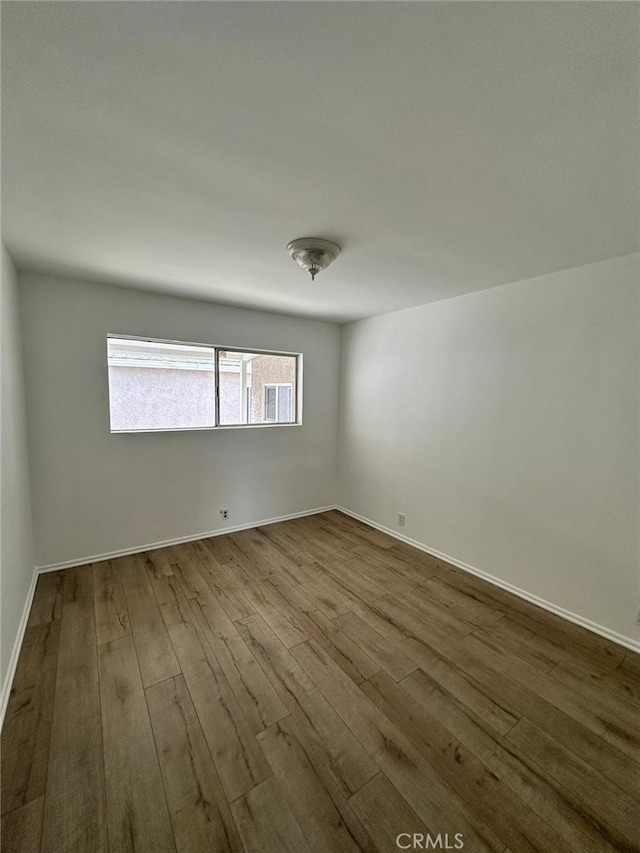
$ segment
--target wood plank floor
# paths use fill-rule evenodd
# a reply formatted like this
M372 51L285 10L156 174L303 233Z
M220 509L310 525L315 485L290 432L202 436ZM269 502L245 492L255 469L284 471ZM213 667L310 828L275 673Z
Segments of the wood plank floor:
M640 656L334 511L314 516L44 575L39 579L2 734L2 853L222 853L241 850L250 853L332 853L410 849L557 853L640 850Z

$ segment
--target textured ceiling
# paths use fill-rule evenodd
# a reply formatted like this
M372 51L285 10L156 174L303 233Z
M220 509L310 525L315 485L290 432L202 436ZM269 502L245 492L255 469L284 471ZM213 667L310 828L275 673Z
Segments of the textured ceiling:
M3 233L17 267L340 321L391 311L636 251L639 231L639 3L540 3L142 2L2 3ZM336 240L344 247L340 258L313 283L285 252L288 241L308 234Z

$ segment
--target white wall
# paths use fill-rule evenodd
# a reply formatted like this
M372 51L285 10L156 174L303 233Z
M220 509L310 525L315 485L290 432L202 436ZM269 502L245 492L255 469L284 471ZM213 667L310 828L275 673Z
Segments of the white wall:
M347 509L489 574L626 638L640 640L636 617L640 602L639 533L639 255L630 255L344 326L341 421L341 502ZM406 528L397 528L397 512L406 512Z
M227 527L246 524L333 504L335 495L340 329L335 325L103 285L21 273L30 447L37 565L50 565L182 537L195 536L222 528L219 509L229 508ZM303 426L112 435L109 431L106 335L112 333L304 353L304 421Z
M0 719L3 712L9 686L10 664L14 664L15 643L19 637L20 621L24 611L34 572L34 566L25 409L25 399L20 322L18 281L16 271L2 243L0 298L0 353L1 375L0 416L0 597L1 602L0 659Z
M635 619L640 602L639 537L639 259L636 254L344 326L341 423L337 419L339 328L333 325L113 287L33 275L21 275L37 565L70 561L220 529L219 508L230 508L229 525L246 524L339 502L347 509L631 640L640 641ZM109 434L105 339L107 332L305 352L304 426L292 428L115 435ZM341 433L339 493L335 481L337 431ZM396 525L397 511L406 512L408 522L402 532Z

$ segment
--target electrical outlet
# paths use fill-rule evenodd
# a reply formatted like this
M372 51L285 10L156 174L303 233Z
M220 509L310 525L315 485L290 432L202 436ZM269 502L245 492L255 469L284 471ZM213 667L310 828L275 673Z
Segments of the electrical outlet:
M220 514L223 519L227 519L228 517L228 510L226 509L221 509L220 512Z
M403 513L398 513L398 525L402 527L406 526L405 525L405 514Z

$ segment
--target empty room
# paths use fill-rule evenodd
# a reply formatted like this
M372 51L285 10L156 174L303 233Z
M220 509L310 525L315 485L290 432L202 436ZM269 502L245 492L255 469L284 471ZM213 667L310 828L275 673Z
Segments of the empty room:
M244 2L48 2L5 0L1 3L2 143L0 685L1 853L392 853L421 850L511 853L640 852L640 4L636 2Z

